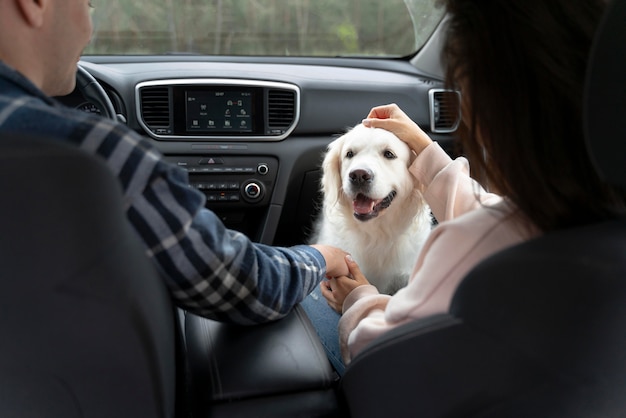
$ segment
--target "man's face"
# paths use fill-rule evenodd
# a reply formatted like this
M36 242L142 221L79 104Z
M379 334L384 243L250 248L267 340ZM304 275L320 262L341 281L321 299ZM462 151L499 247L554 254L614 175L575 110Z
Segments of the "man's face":
M49 37L48 42L50 46L46 72L47 76L42 87L43 91L52 96L69 94L75 88L76 70L77 64L84 49L90 41L93 29L90 12L90 0L53 0L50 8L47 12Z

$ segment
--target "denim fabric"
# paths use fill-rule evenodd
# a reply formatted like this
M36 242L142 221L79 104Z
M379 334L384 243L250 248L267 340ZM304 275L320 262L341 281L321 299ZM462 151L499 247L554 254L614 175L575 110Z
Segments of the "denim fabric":
M313 324L325 350L329 360L339 375L343 375L345 371L345 366L342 360L339 342L338 327L338 323L341 316L328 305L325 298L322 295L318 285L316 288L301 304Z

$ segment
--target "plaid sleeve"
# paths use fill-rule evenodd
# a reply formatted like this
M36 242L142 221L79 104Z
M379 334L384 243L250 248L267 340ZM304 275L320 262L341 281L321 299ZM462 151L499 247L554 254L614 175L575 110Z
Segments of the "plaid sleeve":
M130 132L107 131L105 123L91 131L84 146L92 146L97 153L105 156L110 166L117 172L125 191L128 218L146 245L148 255L154 259L165 277L177 305L194 313L217 320L248 324L270 321L284 316L320 282L325 273L325 261L318 251L308 246L297 246L289 248L274 247L253 243L243 234L227 229L216 215L204 207L204 195L189 186L186 171L165 162L149 143Z

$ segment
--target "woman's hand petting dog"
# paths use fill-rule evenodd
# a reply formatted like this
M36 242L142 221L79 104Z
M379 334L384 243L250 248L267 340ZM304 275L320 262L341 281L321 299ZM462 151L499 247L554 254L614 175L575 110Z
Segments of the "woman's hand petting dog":
M429 136L403 111L395 104L373 107L365 120L361 121L364 126L372 128L381 128L389 131L408 144L409 146L417 155L432 142Z
M358 265L349 254L345 258L349 272L349 276L340 276L331 278L320 283L321 290L322 294L326 299L329 305L336 311L341 314L343 310L343 304L345 299L351 291L360 286L371 284L362 273Z

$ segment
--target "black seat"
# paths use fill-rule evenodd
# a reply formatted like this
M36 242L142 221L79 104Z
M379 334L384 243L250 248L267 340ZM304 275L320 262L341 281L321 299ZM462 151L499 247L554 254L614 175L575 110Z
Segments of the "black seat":
M381 338L354 359L343 378L343 388L353 417L394 416L446 417L451 416L501 417L505 416L600 417L623 416L626 406L626 296L626 221L615 221L548 235L497 254L476 267L457 290L449 313L413 322L397 329Z
M378 339L356 357L347 369L342 382L342 389L352 417L363 417L619 417L626 415L626 248L626 220L619 219L549 234L501 252L482 262L465 278L455 294L449 313L409 323ZM625 55L626 1L618 0L611 4L596 39L588 72L585 125L588 142L599 172L613 184L626 188L626 125L620 122L626 115L626 61L620 58Z
M125 218L121 190L117 180L101 161L73 147L43 139L4 135L0 139L0 189L2 193L0 224L0 417L173 417L175 412L175 342L176 328L174 311L167 291Z

